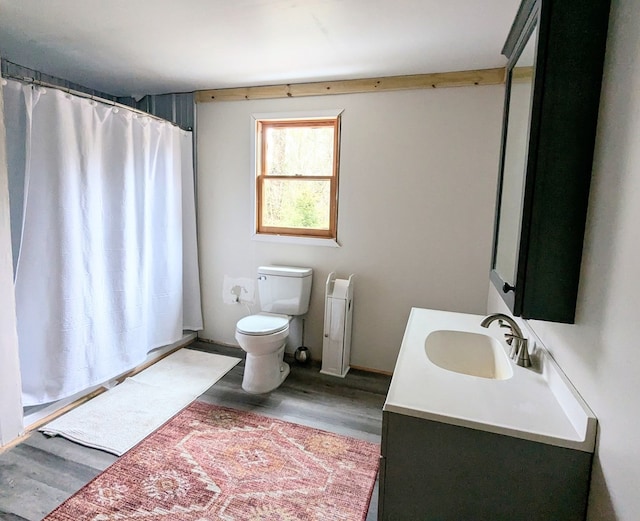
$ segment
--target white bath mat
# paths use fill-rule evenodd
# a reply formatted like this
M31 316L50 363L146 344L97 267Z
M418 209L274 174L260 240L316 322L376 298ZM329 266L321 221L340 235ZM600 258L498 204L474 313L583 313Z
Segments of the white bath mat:
M121 455L142 440L193 401L235 366L241 359L186 349L181 349L113 388L38 429L48 435L59 435L83 445L104 450L117 455Z

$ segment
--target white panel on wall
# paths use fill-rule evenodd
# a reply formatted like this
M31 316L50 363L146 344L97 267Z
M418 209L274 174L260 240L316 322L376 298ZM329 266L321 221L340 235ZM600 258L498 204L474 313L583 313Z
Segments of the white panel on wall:
M244 304L251 305L255 304L255 292L256 288L255 279L244 277L235 278L227 275L225 275L223 280L222 297L224 303L229 304L243 303Z
M234 345L235 322L249 311L243 306L225 305L220 297L225 274L255 274L259 264L305 265L314 269L311 305L306 322L305 341L315 359L321 358L324 302L324 282L331 271L359 274L355 298L359 304L354 311L351 361L353 366L392 371L411 306L484 313L491 252L503 97L505 91L498 86L387 92L318 97L198 104L198 197L199 239L205 328L200 337ZM271 243L251 240L253 173L251 169L251 113L322 110L342 107L338 240L341 248Z

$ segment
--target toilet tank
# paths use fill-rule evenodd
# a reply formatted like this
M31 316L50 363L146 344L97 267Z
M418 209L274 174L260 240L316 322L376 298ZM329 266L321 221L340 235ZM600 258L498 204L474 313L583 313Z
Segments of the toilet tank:
M309 307L312 278L312 269L308 268L284 266L260 266L258 270L258 288L261 310L265 312L289 315L301 315L306 313Z

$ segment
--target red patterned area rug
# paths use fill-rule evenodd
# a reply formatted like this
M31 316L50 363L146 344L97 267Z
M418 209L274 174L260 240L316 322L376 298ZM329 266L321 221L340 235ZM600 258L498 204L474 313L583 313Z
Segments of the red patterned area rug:
M365 520L378 468L379 445L241 411L195 402L119 459L115 463L46 517L45 521L117 521L131 519L162 521L203 521L214 520L237 521L291 521L295 520L326 521Z

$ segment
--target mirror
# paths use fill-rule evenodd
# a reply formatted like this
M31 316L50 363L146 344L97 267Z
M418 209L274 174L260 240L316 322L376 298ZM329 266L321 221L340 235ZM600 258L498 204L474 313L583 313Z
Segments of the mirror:
M537 33L535 25L525 45L511 69L509 77L509 96L506 108L506 131L502 171L502 177L494 269L504 282L515 288L516 282L524 193L526 165L531 117L536 41Z

